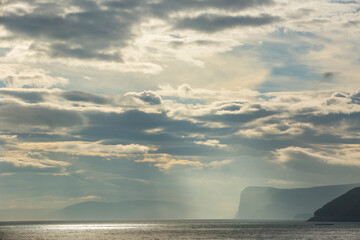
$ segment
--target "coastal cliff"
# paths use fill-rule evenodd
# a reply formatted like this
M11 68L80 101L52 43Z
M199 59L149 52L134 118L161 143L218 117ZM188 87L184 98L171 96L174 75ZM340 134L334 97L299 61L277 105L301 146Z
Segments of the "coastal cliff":
M324 205L323 207L314 212L314 217L310 218L309 221L343 221L356 222L360 222L360 187L356 187L337 198Z
M296 218L307 219L313 216L314 211L333 199L343 194L351 189L360 185L360 184L349 184L347 185L342 185L324 186L308 188L281 189L269 187L248 187L242 191L238 211L235 218L242 219L291 219Z

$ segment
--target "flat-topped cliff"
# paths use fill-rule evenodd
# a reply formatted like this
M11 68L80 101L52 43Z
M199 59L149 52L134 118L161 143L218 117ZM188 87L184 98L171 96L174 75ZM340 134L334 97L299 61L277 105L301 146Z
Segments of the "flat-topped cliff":
M360 184L349 184L345 185L339 185L325 186L306 188L282 189L267 187L248 187L242 191L240 198L240 203L236 218L243 219L289 219L298 218L307 219L313 216L314 211L333 199L343 194L353 188L360 186Z

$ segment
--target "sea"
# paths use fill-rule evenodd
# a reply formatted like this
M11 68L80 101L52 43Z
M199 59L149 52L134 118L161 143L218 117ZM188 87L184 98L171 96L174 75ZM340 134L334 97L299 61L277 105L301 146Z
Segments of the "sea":
M155 240L170 239L247 239L278 239L282 240L301 239L307 240L316 239L332 240L337 239L353 239L360 240L360 223L320 223L300 221L255 221L233 220L164 220L162 221L129 221L107 222L0 222L0 240L7 240L73 240L78 239L82 240L127 239L151 239Z

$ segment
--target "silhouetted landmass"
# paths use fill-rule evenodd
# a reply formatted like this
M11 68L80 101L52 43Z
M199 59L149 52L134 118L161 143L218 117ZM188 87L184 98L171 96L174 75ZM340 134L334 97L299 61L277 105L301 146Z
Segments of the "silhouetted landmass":
M280 189L269 187L248 187L242 191L240 198L240 203L236 218L243 219L289 219L298 218L307 219L312 216L314 211L333 199L343 194L349 190L360 185L360 184L350 184L346 185L342 185L326 186L307 188Z
M113 203L109 202L98 202L92 201L84 202L69 206L55 212L48 217L51 219L74 220L121 220L144 219L181 219L196 218L198 211L194 207L176 203L161 201L153 201L139 200L137 201L130 201Z
M341 221L360 222L360 187L356 187L326 204L321 208L314 212L314 217L310 218L309 221Z

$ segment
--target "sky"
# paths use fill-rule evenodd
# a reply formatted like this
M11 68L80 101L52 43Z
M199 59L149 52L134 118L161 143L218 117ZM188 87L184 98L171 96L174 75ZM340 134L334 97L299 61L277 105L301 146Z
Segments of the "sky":
M214 217L231 218L236 214L240 192L247 186L269 186L287 188L360 182L360 1L312 0L297 1L287 0L86 0L0 0L0 209L60 208L84 201L162 200L201 206L216 212Z

